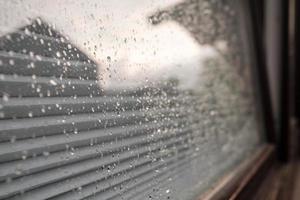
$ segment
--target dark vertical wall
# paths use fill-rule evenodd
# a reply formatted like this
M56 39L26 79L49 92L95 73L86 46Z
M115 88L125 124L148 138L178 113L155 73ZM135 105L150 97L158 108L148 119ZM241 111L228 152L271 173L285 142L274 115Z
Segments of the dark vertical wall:
M272 108L274 117L273 117L275 125L275 129L278 130L279 105L279 101L280 93L279 89L280 85L280 71L281 55L282 51L281 46L282 25L281 0L266 0L265 9L265 22L266 20L265 33L266 57L266 62L269 82L270 88Z

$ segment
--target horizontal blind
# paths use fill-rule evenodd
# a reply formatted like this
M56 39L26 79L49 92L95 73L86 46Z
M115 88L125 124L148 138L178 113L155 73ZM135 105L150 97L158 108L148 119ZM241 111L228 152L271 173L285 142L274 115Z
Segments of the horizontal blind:
M116 198L119 193L115 192L116 188L122 188L125 183L127 193L138 186L142 186L141 192L151 186L147 184L153 182L160 175L168 176L161 169L182 167L187 160L193 157L189 155L193 149L188 143L192 140L200 140L192 133L197 127L197 121L186 128L188 114L179 102L186 101L185 96L167 87L163 89L145 88L137 90L117 91L103 91L97 81L97 66L67 40L38 19L31 25L25 27L14 33L2 37L0 41L1 79L0 89L2 98L1 103L0 150L0 199L19 199L81 199L99 196L98 199L111 198ZM44 44L48 44L50 48L46 49Z
M229 88L221 88L217 98L213 92L200 97L190 92L177 89L170 83L157 86L123 90L104 90L98 80L103 69L76 47L68 39L38 18L31 24L0 38L0 106L0 199L135 199L155 198L150 194L159 189L163 191L158 199L169 199L171 183L175 188L187 187L191 175L199 178L199 182L210 183L213 177L222 172L244 153L238 149L240 144L244 151L258 141L251 133L254 122L252 118L248 121L248 115L252 115L251 100L238 99L235 94L221 99L225 102L214 102L229 93ZM179 198L182 191L178 190L172 193ZM192 174L190 169L196 169ZM222 81L227 79L222 76ZM228 147L227 143L233 147Z

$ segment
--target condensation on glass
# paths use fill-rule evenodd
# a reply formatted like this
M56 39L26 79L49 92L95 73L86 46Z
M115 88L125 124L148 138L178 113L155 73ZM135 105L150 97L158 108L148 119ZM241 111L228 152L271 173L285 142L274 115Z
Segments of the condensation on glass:
M0 2L0 153L0 199L166 199L183 200L194 199L209 188L213 183L240 163L262 143L258 130L249 58L241 30L240 12L236 1L196 0L181 1L177 0L144 1L134 0L123 1L73 0L64 1L54 0L41 1L35 0L22 1L15 0Z

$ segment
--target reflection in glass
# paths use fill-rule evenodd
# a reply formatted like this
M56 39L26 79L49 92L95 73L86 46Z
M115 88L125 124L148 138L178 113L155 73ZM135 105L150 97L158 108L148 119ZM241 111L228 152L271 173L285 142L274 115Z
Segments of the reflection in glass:
M238 4L234 1L142 1L43 1L31 0L25 3L21 1L1 2L0 39L0 90L2 98L0 102L0 198L48 199L194 199L210 187L214 182L239 163L261 143L255 119L255 104L248 60L241 31Z

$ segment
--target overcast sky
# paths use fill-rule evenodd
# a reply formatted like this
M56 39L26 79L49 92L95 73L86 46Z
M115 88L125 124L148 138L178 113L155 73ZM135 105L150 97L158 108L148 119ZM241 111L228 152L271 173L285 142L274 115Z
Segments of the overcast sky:
M26 24L30 23L30 19L41 17L47 22L53 24L63 35L68 36L71 41L99 64L100 72L104 77L104 84L108 87L117 87L127 85L145 84L145 80L152 81L166 79L170 77L177 77L180 81L182 87L194 87L201 70L201 63L204 58L217 55L213 48L206 46L201 46L197 43L194 40L185 29L175 22L169 21L157 26L153 26L147 21L147 17L160 9L164 9L182 1L178 0L158 0L154 1L148 0L77 0L13 0L9 1L5 0L0 0L0 34L2 35ZM111 57L110 69L106 70L108 65L107 56Z

